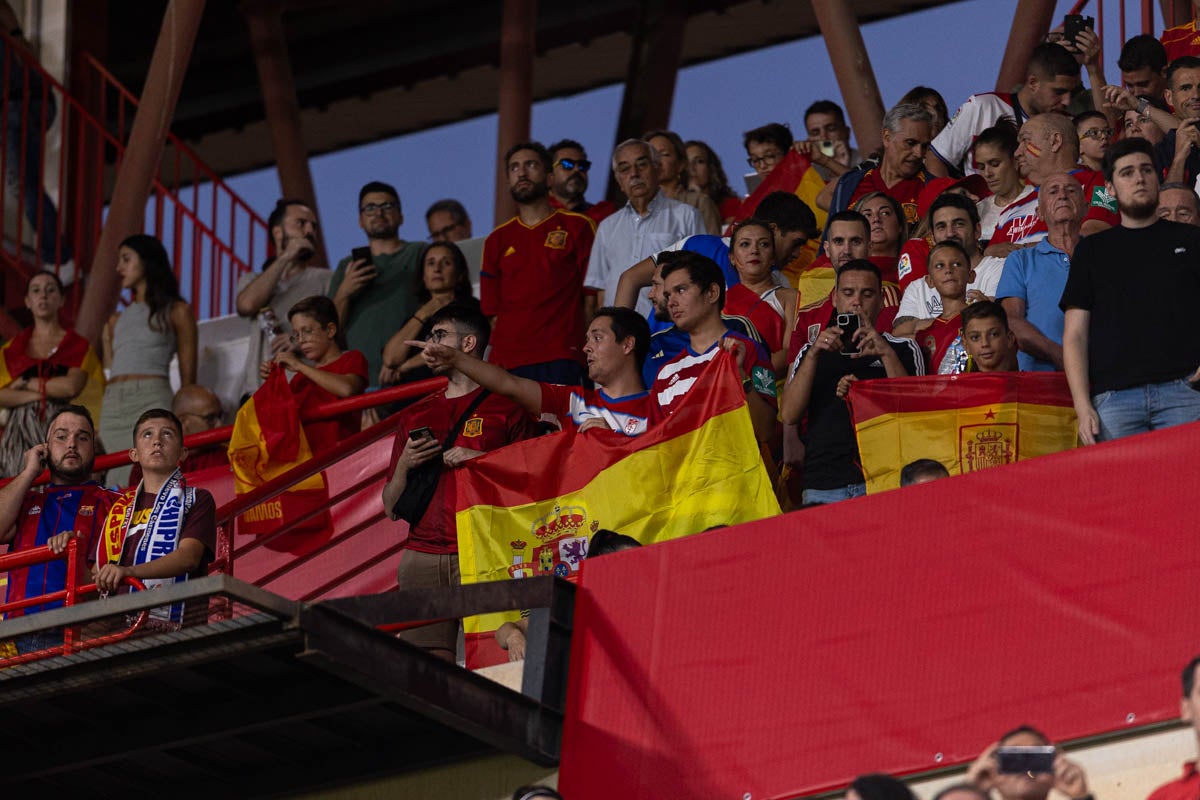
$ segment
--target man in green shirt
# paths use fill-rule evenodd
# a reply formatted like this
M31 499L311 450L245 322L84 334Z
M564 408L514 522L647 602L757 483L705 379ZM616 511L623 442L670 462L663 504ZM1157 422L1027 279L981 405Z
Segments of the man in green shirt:
M389 339L416 311L417 305L413 289L421 268L420 256L424 246L418 242L406 242L399 238L398 231L403 219L399 197L393 186L373 180L362 187L359 197L359 225L367 235L370 258L345 257L338 264L329 287L329 295L334 301L349 347L363 353L368 363L368 374L373 386L379 385L383 348Z

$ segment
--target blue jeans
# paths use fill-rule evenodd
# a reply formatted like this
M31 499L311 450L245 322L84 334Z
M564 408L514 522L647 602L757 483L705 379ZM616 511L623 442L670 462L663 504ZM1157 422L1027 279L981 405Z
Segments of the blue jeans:
M859 483L833 489L803 489L802 500L805 505L814 504L828 504L866 495L866 488L865 483Z
M1092 397L1092 403L1099 417L1100 432L1099 441L1105 441L1200 420L1200 391L1193 389L1186 379L1103 392Z

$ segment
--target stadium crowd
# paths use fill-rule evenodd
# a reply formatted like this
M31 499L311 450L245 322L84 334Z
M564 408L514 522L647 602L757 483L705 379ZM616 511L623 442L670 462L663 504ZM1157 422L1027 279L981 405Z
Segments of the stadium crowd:
M799 158L825 182L814 200L826 223L792 190L769 193L748 209L710 145L656 130L605 153L626 203L587 200L594 164L576 140L516 143L502 158L517 215L488 233L477 255L463 250L473 226L460 202L443 199L426 210L430 242L404 241L400 191L376 179L362 186L356 211L366 242L329 269L314 262L317 215L302 201L282 198L268 217L274 256L239 284L236 307L251 332L242 400L283 369L302 408L437 374L448 386L399 411L383 506L411 526L398 578L407 589L457 583L454 470L484 453L558 427L584 435L639 436L688 402L698 374L718 352L730 352L768 472L780 473L784 507L831 503L866 493L860 455L845 397L854 381L979 372L1065 371L1083 445L1200 419L1200 343L1190 313L1200 280L1200 44L1192 31L1133 37L1121 48L1119 85L1105 82L1094 32L1054 33L1033 51L1023 83L1012 92L972 94L953 113L936 91L919 85L886 111L878 153L857 152L840 105L824 98L807 107L802 137L769 120L742 135L748 163L759 181ZM11 482L0 490L0 541L23 549L85 537L98 584L114 591L126 577L165 582L201 573L213 556L212 497L187 487L184 472L221 461L220 451L190 463L182 436L230 421L215 394L196 384L196 324L160 241L138 234L120 244L118 272L133 301L105 327L101 355L57 321L64 288L52 272L33 277L25 299L34 324L5 348L0 404L10 410L0 455ZM991 747L944 798L1043 797L1052 785L1076 800L1090 796L1082 770L1062 757L1037 778L1004 774ZM402 634L421 647L453 660L458 625L446 622ZM9 598L61 587L61 565L47 565L10 584ZM357 413L306 431L317 453L359 428ZM132 441L133 480L124 468L93 481L94 454L125 449ZM863 776L851 791L861 799L908 796L879 776ZM915 461L904 472L904 485L944 476L945 464ZM100 360L110 373L99 406L84 401ZM1038 730L1021 727L996 744L1050 745ZM182 388L172 395L167 368L177 355ZM30 488L45 466L53 479L46 490ZM479 296L472 289L470 260L479 260ZM118 520L121 536L107 536L105 520ZM22 651L48 646L40 640L17 642ZM1126 281L1132 267L1155 280ZM1009 791L1007 782L1024 780L1038 784Z

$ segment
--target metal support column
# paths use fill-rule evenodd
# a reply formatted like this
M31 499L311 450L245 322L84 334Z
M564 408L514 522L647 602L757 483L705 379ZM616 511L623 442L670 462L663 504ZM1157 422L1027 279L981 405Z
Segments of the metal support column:
M530 138L533 67L535 52L536 16L537 0L505 0L501 19L500 83L499 87L497 157L494 219L496 226L510 218L517 212L509 190L503 157L508 148Z
M1000 92L1009 92L1024 82L1027 76L1028 63L1034 49L1041 41L1050 29L1054 15L1055 5L1054 0L1018 0L1009 36L995 88Z
M884 107L867 50L851 5L841 0L813 0L813 9L828 52L859 151L867 155L882 146L881 135Z

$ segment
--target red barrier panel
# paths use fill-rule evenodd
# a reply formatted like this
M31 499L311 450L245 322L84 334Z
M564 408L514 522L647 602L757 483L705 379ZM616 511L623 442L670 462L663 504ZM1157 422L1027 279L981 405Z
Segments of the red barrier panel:
M1004 731L1026 722L1061 742L1177 718L1179 669L1200 650L1200 626L1192 602L1200 575L1190 498L1200 441L1199 423L660 544L583 563L576 612L559 789L573 800L625 797L788 798L845 785L857 774L873 771L907 774L969 761Z

